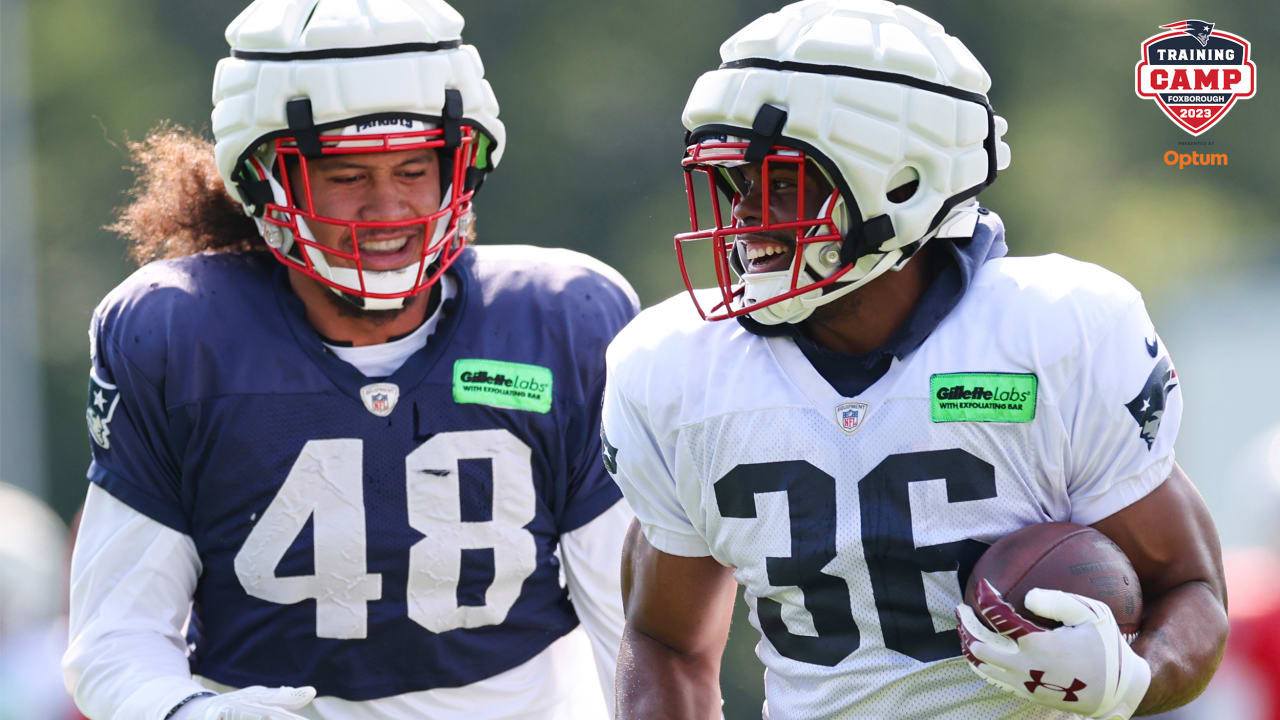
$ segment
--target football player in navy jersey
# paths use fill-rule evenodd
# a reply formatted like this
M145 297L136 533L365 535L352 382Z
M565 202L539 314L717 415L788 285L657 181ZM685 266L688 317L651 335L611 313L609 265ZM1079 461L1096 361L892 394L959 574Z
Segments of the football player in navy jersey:
M737 583L743 586L765 674L765 718L1125 719L1185 704L1206 685L1220 659L1227 633L1222 562L1213 520L1173 455L1182 409L1181 382L1135 288L1114 273L1062 256L1008 257L1003 223L974 199L1011 162L1005 124L987 100L990 77L964 44L922 13L880 0L803 0L757 19L721 44L722 65L698 78L685 107L685 172L693 229L674 238L683 271L691 253L708 253L716 282L670 299L641 313L610 345L602 426L610 468L638 516L623 562L628 622L619 657L619 718L709 719L720 713L718 674ZM1146 598L1139 637L1125 637L1106 603L1046 588L1027 592L1026 608L1062 626L1045 627L1019 615L990 586L979 586L978 604L993 633L961 599L968 575L985 547L1017 529L1054 520L1091 525L1112 539L1132 562Z
M64 660L67 683L83 712L96 720L339 718L597 718L611 715L614 666L622 623L617 562L631 513L599 461L604 347L639 308L635 294L617 272L579 253L522 246L472 246L475 193L504 153L505 133L476 49L461 42L462 16L440 0L256 0L227 27L231 55L219 63L214 81L213 145L181 129L162 128L134 147L140 174L135 198L115 226L148 263L104 298L92 320L88 418L93 454L88 495L73 561L70 646Z

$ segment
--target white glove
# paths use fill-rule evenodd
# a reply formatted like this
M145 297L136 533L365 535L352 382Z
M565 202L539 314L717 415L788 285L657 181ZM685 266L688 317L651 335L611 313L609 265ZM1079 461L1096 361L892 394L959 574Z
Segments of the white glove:
M1105 720L1129 720L1150 685L1150 668L1146 661L1131 649L1121 633L1107 604L1077 594L1038 588L1028 591L1023 604L1035 615L1062 622L1064 626L1048 630L1022 617L985 579L978 585L977 600L983 618L1000 632L991 632L967 605L957 605L961 646L971 668L987 682L1032 703Z
M172 716L171 720L306 720L301 716L288 711L307 706L316 695L314 687L274 687L253 686L224 694L196 699L181 708Z

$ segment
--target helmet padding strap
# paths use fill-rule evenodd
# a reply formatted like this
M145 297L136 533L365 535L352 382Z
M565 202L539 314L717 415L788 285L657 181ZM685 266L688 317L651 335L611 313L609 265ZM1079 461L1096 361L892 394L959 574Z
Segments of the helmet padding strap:
M763 161L765 157L772 149L775 144L781 139L783 126L785 125L788 115L787 111L780 108L766 103L761 105L753 121L748 147L743 158L749 163L758 163Z
M442 122L445 143L444 147L450 149L458 147L461 142L461 133L460 122L463 116L463 100L459 90L448 87L445 91L445 98L442 110Z
M310 98L305 98L290 99L286 104L286 115L289 128L292 132L298 147L302 154L309 159L315 159L322 156L322 146L314 122Z

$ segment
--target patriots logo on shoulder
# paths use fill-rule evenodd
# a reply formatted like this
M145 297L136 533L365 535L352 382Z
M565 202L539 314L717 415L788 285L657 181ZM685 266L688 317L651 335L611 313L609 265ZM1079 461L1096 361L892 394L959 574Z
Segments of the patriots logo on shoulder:
M104 449L110 449L109 426L118 403L120 392L116 385L106 382L97 377L96 370L91 369L89 378L88 395L88 404L86 412L86 418L89 432L94 442Z
M1150 450L1155 440L1165 408L1168 393L1177 386L1176 370L1172 367L1168 356L1164 356L1155 366L1140 391L1126 406L1139 428L1139 436Z
M603 425L601 423L600 433L600 437L602 445L602 461L607 471L612 475L616 475L617 471L617 462L616 457L619 450L610 443L605 433Z

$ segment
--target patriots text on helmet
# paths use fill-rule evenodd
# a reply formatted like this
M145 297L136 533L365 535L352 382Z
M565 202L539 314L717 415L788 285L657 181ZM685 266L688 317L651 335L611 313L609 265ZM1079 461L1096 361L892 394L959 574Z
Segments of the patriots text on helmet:
M357 133L363 132L370 129L378 127L402 127L406 129L414 129L414 122L406 118L385 118L366 122L356 123L355 128Z

